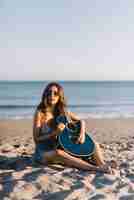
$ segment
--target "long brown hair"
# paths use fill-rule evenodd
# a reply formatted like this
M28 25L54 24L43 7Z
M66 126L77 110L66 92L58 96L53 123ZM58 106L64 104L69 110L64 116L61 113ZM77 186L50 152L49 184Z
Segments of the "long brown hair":
M42 96L40 104L37 106L37 110L39 110L44 113L45 113L45 112L49 106L48 101L48 93L51 87L55 86L58 90L59 99L57 105L56 103L55 109L53 115L54 113L54 117L55 119L58 115L63 114L63 115L66 114L66 101L65 99L63 87L58 83L56 82L52 82L48 84L44 90Z

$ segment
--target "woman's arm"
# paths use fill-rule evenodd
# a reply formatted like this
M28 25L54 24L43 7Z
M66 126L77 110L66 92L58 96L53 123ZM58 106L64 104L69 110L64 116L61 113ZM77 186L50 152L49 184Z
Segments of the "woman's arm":
M75 113L68 111L67 113L72 120L75 121L80 121L80 119Z
M85 132L86 126L85 125L85 121L80 119L77 115L71 112L68 112L70 118L74 121L79 121L80 123L80 134L78 138L77 143L84 143L85 139Z

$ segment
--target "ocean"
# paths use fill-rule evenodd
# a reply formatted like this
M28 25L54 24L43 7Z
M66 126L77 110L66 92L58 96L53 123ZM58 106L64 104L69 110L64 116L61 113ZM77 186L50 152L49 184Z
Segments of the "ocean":
M65 94L68 104L68 109L73 112L74 112L84 119L89 117L96 118L113 118L124 117L122 118L134 117L134 81L75 81L58 81L63 86ZM44 81L0 81L0 119L9 119L32 118L35 111L36 107L40 101L42 93L44 89L48 82Z

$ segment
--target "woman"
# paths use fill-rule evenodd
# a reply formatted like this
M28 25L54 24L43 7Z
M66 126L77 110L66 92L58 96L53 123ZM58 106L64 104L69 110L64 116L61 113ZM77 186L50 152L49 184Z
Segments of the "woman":
M43 93L42 98L40 103L37 107L36 112L34 117L33 130L33 135L36 146L36 148L34 156L35 160L43 164L54 162L58 162L71 167L75 167L80 169L87 170L99 171L108 173L112 171L105 165L105 164L100 147L96 142L95 147L95 151L94 155L95 161L95 165L92 164L77 157L71 155L64 151L63 149L57 148L56 143L57 145L57 136L63 131L65 127L64 123L58 123L57 125L56 121L57 117L61 115L67 115L71 120L80 121L81 126L80 127L80 132L79 136L77 140L78 143L83 143L85 139L85 125L84 121L79 119L74 113L67 111L63 88L57 83L56 82L52 82L47 85Z

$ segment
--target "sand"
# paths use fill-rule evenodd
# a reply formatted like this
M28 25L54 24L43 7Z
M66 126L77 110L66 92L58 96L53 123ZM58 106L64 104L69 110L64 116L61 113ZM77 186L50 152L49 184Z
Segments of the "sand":
M134 199L134 118L121 119L90 119L85 119L87 132L99 143L102 145L106 161L115 160L117 163L117 173L113 175L99 173L87 172L80 170L58 165L46 166L35 165L32 161L32 154L34 150L34 143L32 137L32 120L0 120L0 198L5 200L14 199L18 200L27 199L37 199L35 200L48 199L67 200L80 199L84 200L93 199L121 200Z
M120 119L92 119L90 118L85 120L86 122L86 126L87 132L89 132L95 140L100 143L109 143L112 141L116 141L122 138L128 138L132 136L134 136L134 118ZM1 142L6 141L10 143L14 138L18 137L21 139L19 140L24 140L28 138L31 138L32 140L32 120L30 119L23 119L19 120L0 120L0 140Z

